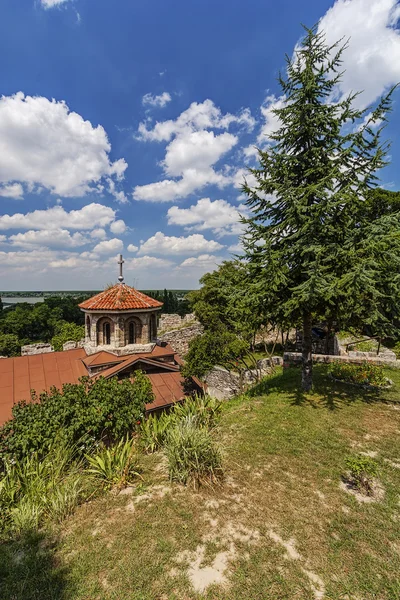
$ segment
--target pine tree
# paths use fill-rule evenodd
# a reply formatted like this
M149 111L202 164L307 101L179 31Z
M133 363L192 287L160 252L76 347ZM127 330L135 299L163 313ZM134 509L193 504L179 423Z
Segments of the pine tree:
M335 93L341 78L340 68L346 44L327 45L323 34L314 29L308 30L293 58L287 57L287 76L279 78L285 102L283 107L275 110L280 126L272 136L272 143L264 150L259 150L260 168L250 170L258 182L254 188L244 185L250 216L243 221L248 224L243 246L250 271L249 292L257 296L273 321L302 327L302 387L306 391L312 388L312 324L317 320L326 320L330 323L378 325L387 331L391 325L387 316L400 297L399 289L400 225L399 210L380 216L368 209L366 199L377 182L377 171L386 164L387 144L381 142L382 131L391 105L392 90L373 110L356 108L357 92L334 102ZM390 293L385 289L390 277Z

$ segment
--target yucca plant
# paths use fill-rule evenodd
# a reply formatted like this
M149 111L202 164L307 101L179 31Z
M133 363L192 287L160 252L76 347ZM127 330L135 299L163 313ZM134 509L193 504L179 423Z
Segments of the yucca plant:
M194 415L189 415L168 430L165 443L165 452L168 460L170 479L185 484L192 480L197 489L201 484L213 484L222 478L222 456L220 447L216 443L211 433L207 428L199 427Z
M196 395L179 404L176 404L173 410L173 414L176 422L189 416L194 417L199 427L204 427L211 428L215 426L220 417L222 409L222 402L208 395Z
M140 442L145 452L153 453L159 450L163 446L168 428L170 427L174 419L173 413L165 413L165 412L158 416L151 415L141 423L139 434L140 434Z
M137 464L137 453L136 440L127 438L120 441L116 444L108 448L104 447L95 456L86 455L86 459L91 467L86 471L96 479L101 481L104 487L108 489L114 487L122 488L133 482L135 478L139 476L139 472Z

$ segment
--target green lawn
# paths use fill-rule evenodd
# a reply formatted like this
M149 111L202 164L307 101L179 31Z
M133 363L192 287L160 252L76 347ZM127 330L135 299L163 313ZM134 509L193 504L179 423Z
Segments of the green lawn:
M400 597L400 371L387 371L395 386L389 391L370 393L327 380L325 366L317 366L315 370L315 391L306 397L299 393L300 372L296 370L281 371L261 384L255 394L225 404L218 436L225 448L225 482L219 488L195 490L169 484L162 455L143 457L143 481L129 494L107 495L82 506L55 533L0 546L0 598L6 600L56 599L75 600L185 600L202 598L228 600L394 600ZM346 456L358 452L374 453L379 466L379 478L385 496L375 503L362 503L340 487Z

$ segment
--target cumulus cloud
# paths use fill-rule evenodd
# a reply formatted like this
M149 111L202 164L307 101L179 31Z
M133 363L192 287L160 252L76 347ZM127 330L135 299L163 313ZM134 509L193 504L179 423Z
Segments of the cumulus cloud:
M99 242L93 249L93 253L98 254L109 254L122 251L123 247L123 242L116 238L108 240Z
M160 268L171 267L174 263L167 259L163 259L147 255L131 259L125 261L125 266L127 270L136 270L152 268Z
M134 253L138 251L139 248L133 244L129 244L127 247L128 252Z
M5 185L0 187L0 196L16 199L23 199L23 188L21 184L17 183L12 183L14 184Z
M271 134L275 133L280 128L280 121L278 117L273 111L277 109L283 108L285 104L285 96L277 97L274 95L267 95L260 110L264 120L261 130L257 138L257 143L262 146L271 141ZM248 154L251 151L247 150Z
M139 139L146 141L168 142L165 158L161 164L166 176L173 177L180 179L165 179L161 181L141 186L136 186L133 192L133 197L137 200L161 202L166 202L184 197L208 185L216 185L221 188L232 183L223 171L216 171L213 166L238 143L238 136L227 132L217 134L209 129L226 129L233 124L251 131L256 123L248 109L242 110L238 115L224 114L211 100L207 100L202 103L193 103L175 120L169 120L162 122L157 122L153 129L148 129L145 122L139 125Z
M0 216L0 230L15 229L60 229L89 230L110 225L115 219L116 212L112 208L96 203L91 203L77 210L66 211L63 207L59 205L43 210L36 210L27 214L18 213Z
M122 180L127 164L123 158L111 163L109 156L111 146L106 133L101 125L95 127L75 112L71 112L64 101L50 100L44 97L25 96L21 91L12 96L0 98L0 183L20 182L32 186L38 185L60 196L82 196L90 191L94 191L104 177L107 181Z
M107 236L106 231L102 228L96 228L98 229L94 229L90 234L90 237L94 239L103 239Z
M111 222L110 228L111 232L115 234L123 234L126 230L126 226L124 221L120 219L121 220L117 220L112 223Z
M224 247L220 243L213 240L206 240L202 234L195 234L184 237L167 236L160 231L141 244L139 254L162 254L169 255L196 254L207 251L211 252L219 250Z
M162 108L166 106L171 100L171 96L168 92L164 92L159 95L153 95L150 93L145 94L142 99L142 103L144 106L148 106Z
M367 106L391 86L400 81L400 31L398 27L400 16L400 6L397 0L336 0L335 4L327 12L319 22L319 30L324 31L329 44L334 43L341 38L350 38L349 47L343 55L343 66L344 74L338 90L341 95L346 95L353 91L364 91L357 99L358 104L363 107Z
M188 269L197 269L205 272L214 270L222 261L222 258L214 255L207 254L203 254L197 257L190 257L184 260L179 266L179 268Z
M243 227L240 221L240 211L243 215L247 209L242 205L236 208L224 200L219 200L211 201L210 198L203 198L187 209L182 209L177 206L172 207L167 211L168 224L184 226L188 230L203 230L210 229L218 235L234 234L238 234L242 233Z
M78 247L87 244L89 240L85 236L78 232L71 235L70 232L64 229L52 229L50 230L30 230L24 233L20 233L10 236L9 240L13 245L28 248L36 246L46 247L50 248L54 247L59 248Z

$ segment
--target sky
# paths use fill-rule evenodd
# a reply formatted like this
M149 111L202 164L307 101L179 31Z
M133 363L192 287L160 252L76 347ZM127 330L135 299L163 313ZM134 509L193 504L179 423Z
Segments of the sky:
M345 73L337 93L338 99L352 91L362 91L356 103L366 109L400 79L400 3L396 0L280 0L144 0L1 0L0 11L0 290L100 289L118 279L117 254L123 253L125 282L141 289L190 289L198 287L199 278L240 249L240 215L246 212L241 186L248 168L257 164L255 147L265 148L278 122L272 111L284 103L276 77L285 69L285 54L291 56L302 35L302 23L325 32L328 42L351 38L343 58ZM396 95L385 137L391 140L391 164L381 172L381 184L388 189L400 190L399 160L400 156L400 92Z

